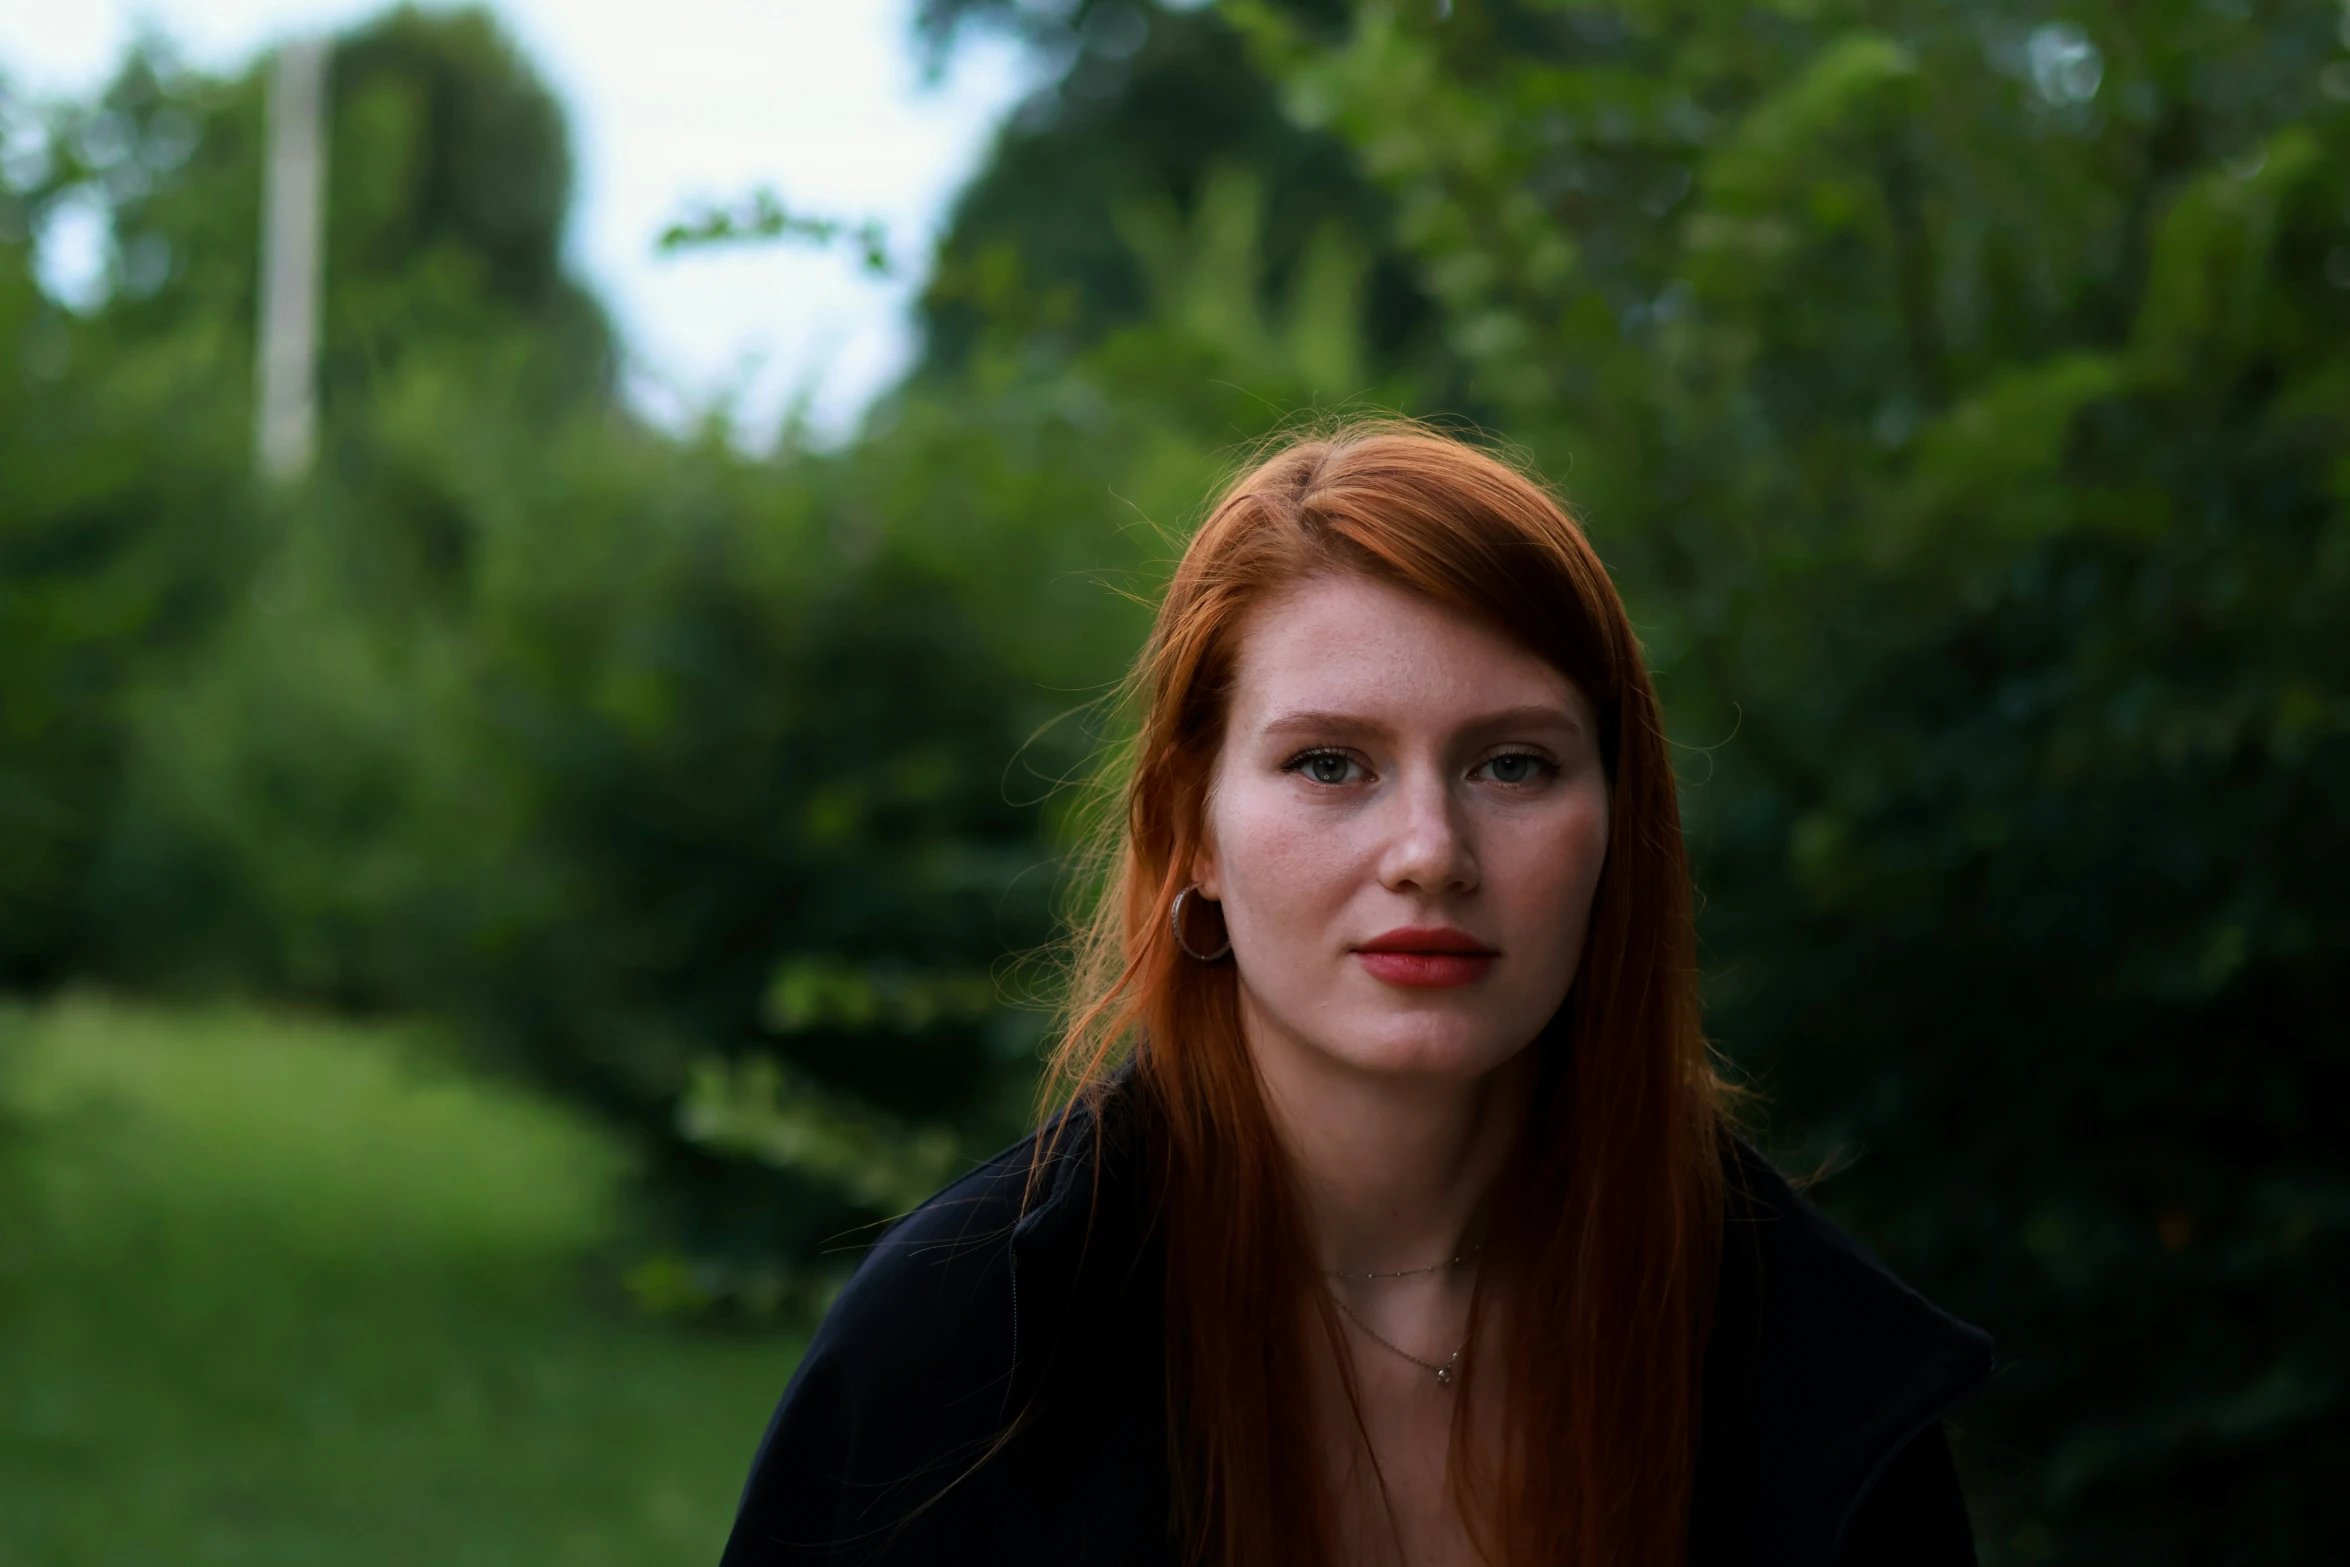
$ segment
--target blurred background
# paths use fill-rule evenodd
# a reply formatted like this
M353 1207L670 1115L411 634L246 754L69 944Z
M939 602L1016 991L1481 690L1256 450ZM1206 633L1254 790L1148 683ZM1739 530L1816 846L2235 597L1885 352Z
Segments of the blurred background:
M494 9L161 5L143 34L65 6L0 28L0 1559L12 1564L714 1561L752 1445L810 1323L877 1223L1019 1133L1032 1095L1086 767L1119 722L1104 703L1201 498L1253 438L1317 413L1406 409L1514 441L1568 488L1630 600L1667 696L1700 878L1710 1030L1759 1095L1755 1134L1903 1276L1999 1338L2000 1374L1959 1435L1988 1562L2239 1563L2350 1560L2350 1137L2350 156L2350 12L2335 0L1786 0L1743 6L1513 0L920 0L912 6L699 0L644 17L523 2Z

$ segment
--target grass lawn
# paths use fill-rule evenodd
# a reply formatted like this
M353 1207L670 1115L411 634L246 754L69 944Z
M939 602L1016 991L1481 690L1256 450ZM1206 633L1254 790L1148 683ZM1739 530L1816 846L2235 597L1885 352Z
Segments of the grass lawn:
M0 1013L0 1060L11 1121L0 1125L0 1562L9 1567L391 1567L714 1564L755 1439L795 1360L796 1343L698 1334L638 1319L606 1298L583 1259L610 1233L625 1166L609 1143L562 1111L459 1075L397 1033L227 1010L163 1012L81 1000Z

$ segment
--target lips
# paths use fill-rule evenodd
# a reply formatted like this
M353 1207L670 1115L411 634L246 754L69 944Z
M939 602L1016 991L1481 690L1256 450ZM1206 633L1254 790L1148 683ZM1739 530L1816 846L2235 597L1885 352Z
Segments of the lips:
M1373 977L1393 987L1408 989L1452 989L1475 982L1488 972L1500 953L1465 932L1446 927L1409 927L1392 930L1355 947L1355 955Z

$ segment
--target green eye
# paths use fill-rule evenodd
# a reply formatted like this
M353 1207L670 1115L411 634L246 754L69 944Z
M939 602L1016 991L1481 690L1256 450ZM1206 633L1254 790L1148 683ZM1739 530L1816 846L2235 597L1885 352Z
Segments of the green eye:
M1542 758L1528 753L1507 753L1490 759L1485 765L1485 770L1494 781L1507 785L1515 785L1533 782L1547 771L1554 770Z
M1322 784L1333 785L1347 782L1353 765L1350 759L1342 755L1324 753L1306 757L1302 769L1311 780Z
M1302 775L1312 782L1327 786L1347 784L1359 781L1362 770L1355 759L1341 750L1301 752L1283 764L1282 771Z

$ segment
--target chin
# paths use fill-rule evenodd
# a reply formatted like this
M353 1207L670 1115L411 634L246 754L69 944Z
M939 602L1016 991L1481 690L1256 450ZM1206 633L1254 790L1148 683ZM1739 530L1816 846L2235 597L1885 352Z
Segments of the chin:
M1456 1019L1423 1019L1401 1020L1392 1018L1365 1021L1361 1029L1348 1029L1343 1043L1335 1039L1323 1045L1324 1052L1355 1070L1399 1076L1462 1078L1480 1077L1509 1062L1531 1041L1491 1028L1478 1028Z

